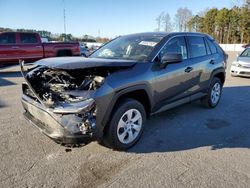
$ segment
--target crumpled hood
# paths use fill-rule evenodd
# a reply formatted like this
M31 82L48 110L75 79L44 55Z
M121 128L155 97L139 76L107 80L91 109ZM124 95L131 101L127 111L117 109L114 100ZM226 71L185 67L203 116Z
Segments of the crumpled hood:
M138 62L131 60L108 59L94 58L74 57L73 57L57 57L53 58L50 58L42 59L34 63L36 65L47 66L45 67L56 69L64 69L69 70L78 69L82 69L96 67L128 67L132 66Z

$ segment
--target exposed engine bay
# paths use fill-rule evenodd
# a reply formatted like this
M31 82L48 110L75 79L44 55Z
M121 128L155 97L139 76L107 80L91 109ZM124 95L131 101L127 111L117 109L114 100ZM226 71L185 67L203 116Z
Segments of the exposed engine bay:
M105 80L105 79L114 69L93 68L85 69L66 70L49 68L44 66L39 66L33 68L29 70L25 77L27 84L23 84L23 93L31 98L36 101L39 102L53 110L53 116L56 118L58 114L61 117L57 120L68 130L75 133L81 132L81 134L92 134L95 128L96 124L96 107L93 99L90 98L89 94L101 87Z
M100 100L98 97L102 87L105 91L105 86L109 76L115 72L121 71L133 66L134 62L127 61L123 62L118 62L115 60L107 62L105 60L81 58L82 57L73 57L71 58L50 58L38 61L33 64L26 70L24 68L24 61L20 62L21 72L26 81L22 85L23 94L22 99L22 104L25 110L24 115L27 119L40 128L45 134L61 143L69 143L82 142L78 139L90 138L98 132L101 134L101 126L99 132L98 130L97 122L100 122L101 118L97 118L98 110L100 106Z
M53 69L45 67L37 67L27 73L26 78L32 87L35 92L39 97L46 105L51 106L57 102L75 102L83 100L83 96L75 96L71 94L71 91L92 91L98 89L104 83L105 79L113 70L104 70L100 68L96 68L81 70L61 70ZM26 95L32 95L28 90Z

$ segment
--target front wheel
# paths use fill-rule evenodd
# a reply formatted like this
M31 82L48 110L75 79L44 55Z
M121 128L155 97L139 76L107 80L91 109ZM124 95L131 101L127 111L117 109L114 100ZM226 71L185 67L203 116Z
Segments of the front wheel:
M146 113L144 107L141 103L136 100L132 99L126 99L121 101L112 116L106 132L104 136L105 142L110 147L117 150L126 150L133 146L140 138L142 134L144 128L144 124L146 119Z
M213 108L217 106L220 100L222 91L222 84L219 78L215 77L212 81L209 88L207 96L201 100L202 102L206 107Z

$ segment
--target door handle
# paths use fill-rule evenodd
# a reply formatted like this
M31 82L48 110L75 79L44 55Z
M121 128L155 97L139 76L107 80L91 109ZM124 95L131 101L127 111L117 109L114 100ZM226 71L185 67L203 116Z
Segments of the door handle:
M209 64L210 63L211 64L215 64L215 60L214 59L210 60Z
M194 69L191 67L187 67L184 71L188 73L192 71Z
M16 46L12 46L12 49L18 49L20 47Z
M43 46L34 46L37 48L41 48Z

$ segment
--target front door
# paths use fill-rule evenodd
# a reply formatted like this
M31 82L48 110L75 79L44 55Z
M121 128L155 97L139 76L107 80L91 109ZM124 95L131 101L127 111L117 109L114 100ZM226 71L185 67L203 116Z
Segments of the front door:
M22 54L20 58L24 60L26 60L39 59L43 57L43 48L42 44L41 44L39 39L38 39L36 34L32 33L20 33L19 36L21 49L22 49Z
M13 61L17 62L19 58L20 52L20 47L17 45L16 40L16 34L14 33L4 33L0 34L0 61L4 63L7 62Z
M174 101L181 98L187 97L189 94L189 89L194 85L192 73L192 67L190 67L191 62L188 58L186 41L184 36L178 36L167 42L167 43L163 48L159 54L160 58L167 54L181 54L183 58L183 61L177 63L169 64L164 68L160 68L156 71L155 76L155 82L154 86L155 86L154 100L156 101L156 105L160 106Z

